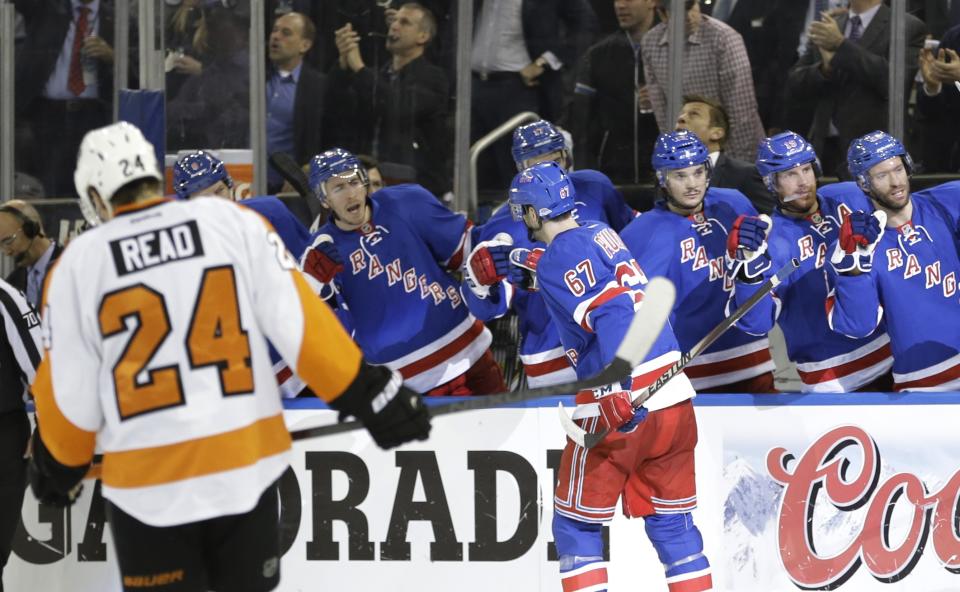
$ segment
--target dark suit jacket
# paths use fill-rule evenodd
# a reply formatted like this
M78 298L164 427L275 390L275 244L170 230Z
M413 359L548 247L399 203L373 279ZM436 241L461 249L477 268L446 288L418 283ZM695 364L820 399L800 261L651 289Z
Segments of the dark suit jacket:
M452 159L450 153L452 138L448 124L448 83L446 73L423 55L411 61L395 73L390 63L384 65L378 72L368 66L355 73L335 67L331 72L331 83L340 94L346 87L355 92L355 103L360 115L362 134L357 145L345 147L361 152L376 153L381 163L404 165L415 170L415 181L439 196L450 189Z
M5 278L8 283L25 294L27 289L27 267L18 266ZM54 241L54 249L47 267L44 271L41 280L41 286L45 281L48 273L54 263L59 257L63 251L64 247L58 243Z
M593 41L598 29L597 18L587 0L522 0L521 17L524 40L531 60L535 60L545 52L550 51L562 62L564 71L575 67L577 58ZM562 111L564 98L562 74L547 67L540 80L540 99L543 110L542 116L549 119L558 119ZM474 4L475 23L479 18L483 0L477 0Z
M908 0L907 5L908 12L925 22L932 36L938 39L945 33L949 26L949 11L948 0Z
M844 41L837 50L831 63L832 73L826 78L820 69L821 59L819 50L813 46L789 72L788 92L804 97L819 97L813 123L808 138L819 153L822 149L832 121L838 129L840 145L844 151L852 140L871 131L885 129L887 125L890 27L890 8L881 4L878 11L858 42ZM908 93L917 71L917 57L922 46L926 30L924 23L911 15L906 15L906 73L903 93ZM837 19L841 32L845 30L847 18L845 14Z
M303 63L298 82L294 102L293 120L294 130L294 157L297 162L302 165L306 163L315 155L320 153L327 147L324 143L322 122L325 111L324 104L327 91L327 77L307 64Z
M774 0L769 6L756 42L756 50L762 58L756 61L751 53L751 63L754 69L758 102L764 123L767 128L808 130L815 105L815 98L802 103L792 96L787 99L786 85L788 73L799 57L797 50L803 29L810 0Z
M73 17L71 0L14 0L15 7L25 17L26 37L17 50L15 61L15 104L18 115L29 108L34 100L42 95L45 86L54 70ZM112 105L113 81L113 65L97 60L99 99L107 106ZM113 45L114 16L112 3L100 1L98 33L108 44ZM131 48L137 48L136 38L131 38ZM130 80L131 87L135 86L135 80Z
M746 195L759 212L769 214L773 211L775 204L775 199L766 188L755 166L747 162L727 156L721 152L711 174L710 187L737 189Z
M920 81L916 88L916 127L917 143L910 149L914 153L914 159L922 163L924 172L956 172L960 167L960 161L954 147L960 139L960 93L954 84L947 83L942 85L941 92L933 97L927 96ZM949 49L960 52L960 25L947 30L940 40L940 48Z

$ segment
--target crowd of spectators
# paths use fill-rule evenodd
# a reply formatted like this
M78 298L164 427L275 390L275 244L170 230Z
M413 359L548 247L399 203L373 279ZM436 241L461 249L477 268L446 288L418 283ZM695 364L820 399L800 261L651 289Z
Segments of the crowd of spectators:
M794 181L759 169L757 152L787 128L810 140L810 172L852 180L846 154L852 140L887 127L891 10L882 0L774 0L686 0L682 104L674 120L668 110L669 58L670 0L479 0L474 3L474 42L470 62L472 82L472 134L475 140L522 111L533 111L568 131L563 147L551 138L550 152L565 169L575 168L618 185L663 185L663 170L654 171L652 153L665 132L696 140L715 200L740 191L748 200L736 201L739 213L783 215L785 205L817 188L786 189ZM417 183L443 202L452 188L456 72L454 66L456 2L377 0L272 0L267 3L265 104L270 194L297 186L278 154L301 167L334 145L371 159L386 184ZM83 134L111 119L114 0L15 0L18 11L16 103L18 187L31 188L28 197L72 195L73 159ZM167 152L249 147L250 4L239 0L166 0L162 6L165 48ZM910 1L906 18L906 130L902 158L907 172L960 173L960 156L955 149L960 73L960 0L933 2ZM45 236L32 208L0 210L5 252L17 259L17 283L34 305L45 268L62 247ZM520 164L505 137L481 158L478 183L501 197ZM138 84L137 60L131 59L130 86Z
M286 152L302 165L325 148L338 146L377 157L390 180L419 182L440 198L451 190L455 97L456 5L438 0L268 0L266 7L268 153ZM471 136L474 141L519 112L532 111L571 131L576 164L605 172L618 185L650 184L649 153L657 134L677 127L667 112L669 0L482 0L474 3ZM851 139L887 125L891 9L880 0L686 0L683 92L722 107L728 128L722 142L724 158L752 162L759 139L787 128L807 135L822 157L824 173L849 179L842 155ZM71 165L82 134L112 118L114 0L13 0L17 11L16 54L16 171L37 179L47 197L72 196ZM160 4L166 54L167 150L249 148L249 3L242 0L167 0ZM960 66L960 4L945 0L908 0L906 23L906 141L919 172L956 173L960 169L955 130ZM503 190L515 171L504 140L481 156L478 180L482 189ZM130 87L138 86L136 4L131 2ZM279 172L270 168L268 187L272 193L283 187Z

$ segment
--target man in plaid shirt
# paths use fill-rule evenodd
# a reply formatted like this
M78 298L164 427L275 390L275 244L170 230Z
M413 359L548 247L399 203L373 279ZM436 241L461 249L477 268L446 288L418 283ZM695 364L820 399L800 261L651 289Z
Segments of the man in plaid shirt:
M699 0L686 0L686 27L687 39L684 49L683 94L699 94L718 100L724 107L730 118L730 136L725 150L730 156L751 162L755 159L756 147L765 134L759 116L750 64L742 38L735 30L722 22L700 13ZM662 22L650 30L642 39L641 48L649 95L660 131L667 131L673 129L673 122L668 120L666 95L669 75L669 53L668 36L669 0L657 0L658 13Z

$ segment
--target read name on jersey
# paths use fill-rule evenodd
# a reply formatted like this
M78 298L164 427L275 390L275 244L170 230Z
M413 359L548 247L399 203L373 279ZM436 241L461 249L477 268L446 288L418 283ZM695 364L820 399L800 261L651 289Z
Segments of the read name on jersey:
M109 244L117 274L122 276L152 268L168 263L203 256L204 252L196 220L190 220L164 228L154 229L138 234L113 240Z

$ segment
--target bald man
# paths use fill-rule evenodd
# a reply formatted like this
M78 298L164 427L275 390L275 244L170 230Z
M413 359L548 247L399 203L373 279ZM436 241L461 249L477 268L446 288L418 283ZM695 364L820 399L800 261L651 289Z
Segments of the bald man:
M0 205L0 251L13 259L17 267L6 279L11 285L25 294L28 303L37 310L40 304L43 283L50 266L59 256L64 248L45 235L39 214L33 206L22 200L10 200Z

